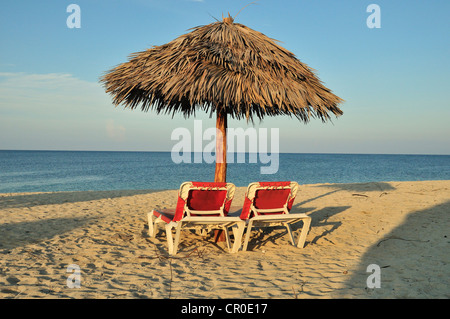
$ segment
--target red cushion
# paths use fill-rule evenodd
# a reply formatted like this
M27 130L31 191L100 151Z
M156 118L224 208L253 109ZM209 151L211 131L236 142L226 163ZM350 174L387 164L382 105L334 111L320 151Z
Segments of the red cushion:
M169 223L173 220L174 216L174 214L164 212L159 212L154 210L153 213L154 216L156 217L160 217L164 222Z
M250 210L252 202L247 196L246 196L244 200L244 203L242 211L240 217L243 220L245 220L251 217L250 214Z
M291 191L290 189L265 189L263 190L257 190L255 194L254 202L253 204L255 208L264 209L282 208L286 203Z
M178 197L178 199L176 208L175 217L172 219L176 222L181 220L184 216L184 209L185 201L180 197Z
M194 210L219 210L224 203L226 198L227 192L226 190L214 190L191 190L188 197L187 201L187 205L189 209Z

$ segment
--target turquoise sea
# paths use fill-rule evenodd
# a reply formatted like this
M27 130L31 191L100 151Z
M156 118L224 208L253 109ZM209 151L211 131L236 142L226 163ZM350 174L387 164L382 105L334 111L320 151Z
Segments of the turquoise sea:
M177 189L183 181L213 181L215 164L199 163L174 163L169 152L114 152L92 151L18 151L2 150L0 154L0 193L17 192L106 190L145 189ZM246 154L246 163L228 163L227 181L239 186L245 186L254 181L268 181L291 180L303 184L328 183L354 183L390 181L450 180L450 155L389 155L367 154L301 154L279 153L278 171L274 174L261 174L260 168L269 164L255 163L248 163L250 155Z

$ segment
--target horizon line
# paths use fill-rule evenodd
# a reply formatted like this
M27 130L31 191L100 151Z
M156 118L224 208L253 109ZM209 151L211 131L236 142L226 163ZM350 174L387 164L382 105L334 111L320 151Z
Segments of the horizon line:
M112 152L135 153L171 153L171 151L151 150L116 150L67 150L37 149L0 149L0 151L35 152L98 152ZM278 154L306 154L329 155L388 155L421 156L450 156L450 154L442 154L420 153L368 153L342 152L344 153L336 152L278 152ZM228 154L254 154L249 152L233 152ZM190 152L194 154L197 153L204 153L202 152Z

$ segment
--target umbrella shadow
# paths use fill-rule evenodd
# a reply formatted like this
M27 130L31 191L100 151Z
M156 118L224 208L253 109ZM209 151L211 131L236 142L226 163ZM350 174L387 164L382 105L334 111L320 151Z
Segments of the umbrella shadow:
M322 184L313 187L315 187L334 189L330 191L319 195L313 198L310 198L303 201L294 206L293 209L302 210L301 206L313 201L314 201L341 191L353 193L354 196L362 196L367 197L371 196L365 194L372 192L379 193L379 196L385 195L390 191L394 191L396 188L389 183L385 182L370 182L368 183L359 183L337 184ZM326 239L326 236L333 232L343 224L339 221L331 222L327 219L332 216L343 212L352 206L336 206L334 207L325 207L317 211L315 211L311 214L312 220L311 227L324 226L331 226L331 228L326 230L321 234L312 239L310 243L315 243L322 238Z
M339 191L341 190L337 189L320 195L313 198L310 198L303 201L293 206L293 209L302 210L302 206L308 203L313 201L330 195Z
M355 196L369 196L363 193L370 192L380 192L380 196L385 195L390 191L394 191L396 188L389 183L383 182L371 182L367 183L360 183L338 184L323 184L314 186L312 187L327 188L332 188L333 190L315 197L304 200L297 205L305 205L305 204L313 201L330 195L342 191L353 192Z
M0 249L4 249L3 253L9 253L9 250L29 244L34 244L53 238L54 236L63 234L72 230L83 226L93 218L88 217L84 218L76 217L78 218L63 218L43 219L32 221L13 223L7 224L9 223L0 224Z
M292 213L305 213L312 217L311 228L319 226L321 227L330 225L333 227L325 231L311 240L306 240L305 247L309 244L317 242L320 238L326 237L329 234L337 229L343 223L339 222L329 222L328 218L332 216L343 212L352 206L342 206L328 207L315 211L315 208L309 208L302 207L298 204L293 206ZM286 227L280 226L278 227L267 227L256 233L251 237L248 244L249 250L258 249L270 242L276 245L276 240L287 235ZM303 223L298 223L291 225L292 231L295 232L303 226ZM285 230L280 233L279 229Z
M257 233L252 229L252 234L248 243L248 251L257 250L265 245L270 242L273 244L276 244L276 240L282 237L287 236L287 230L280 232L280 227L263 228L258 230Z
M311 228L316 227L331 226L331 228L326 230L320 234L315 236L310 242L311 244L315 244L318 240L322 238L326 239L326 236L332 233L342 225L342 221L334 221L334 222L327 220L332 216L336 215L345 211L352 206L335 206L333 207L326 207L319 210L313 212L310 216L312 217Z
M35 206L82 202L92 201L104 199L111 199L121 197L126 197L136 195L140 195L163 191L164 190L118 190L116 191L81 191L65 192L43 193L29 193L6 196L0 194L0 209L11 208L31 207Z
M450 293L448 288L450 275L450 269L447 262L448 258L446 254L450 236L448 230L450 226L450 200L438 205L408 214L403 223L381 238L364 253L358 266L351 277L344 284L345 290L353 291L351 295L356 295L360 298L421 298L450 298ZM374 272L368 270L370 265L378 265L380 272L380 288L368 287L367 281Z
M395 190L396 188L388 182L369 182L367 183L354 183L332 184L325 184L314 186L317 187L333 188L336 190L332 192L342 191L355 192L362 192L360 193L368 192L380 192L382 193Z

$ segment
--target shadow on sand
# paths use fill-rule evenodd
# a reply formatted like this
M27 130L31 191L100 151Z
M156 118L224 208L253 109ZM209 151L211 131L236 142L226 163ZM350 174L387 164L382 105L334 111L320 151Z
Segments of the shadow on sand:
M356 196L368 196L364 193L371 192L377 192L381 194L385 194L396 189L391 184L384 182L371 182L369 183L332 184L321 184L313 187L332 189L332 190L312 198L305 199L295 205L292 210L293 212L306 213L315 209L312 208L305 208L304 205L311 202L341 191L351 192ZM342 222L330 222L328 219L332 216L343 212L352 206L331 206L329 207L325 207L309 214L312 218L311 227L324 226L333 226L320 235L317 236L310 241L312 243L316 243L320 238L325 237L342 225ZM305 244L308 245L308 240Z
M27 245L28 244L32 244L47 240L57 235L60 235L82 226L89 222L93 218L85 217L77 218L64 218L42 219L34 221L21 222L8 224L9 223L0 224L0 252L9 253L8 250Z
M368 183L359 183L337 184L325 184L315 186L318 187L334 188L337 190L351 191L356 192L371 192L376 191L383 192L391 190L395 190L396 188L389 183L385 182L370 182Z
M319 210L313 212L310 216L312 217L311 228L316 227L331 226L331 228L325 230L322 234L318 235L311 239L306 241L306 245L311 243L315 243L321 238L325 238L341 226L343 222L337 221L334 222L327 220L332 216L336 215L345 211L352 206L337 206L335 207L326 207Z
M162 190L116 190L114 191L81 191L65 192L43 193L29 193L7 196L3 196L0 193L0 209L10 208L31 207L41 205L48 205L69 203L93 201L95 200L108 199L147 194L164 191Z
M342 223L340 222L329 222L328 218L334 215L341 213L351 207L349 206L342 206L326 207L316 211L312 208L301 207L301 204L293 205L292 213L305 213L312 217L311 227L324 226L332 225L332 227L321 234L312 239L308 238L304 246L314 243L322 237L326 236L337 229ZM266 228L262 228L262 232L254 232L250 238L248 246L248 250L257 250L264 246L269 242L274 244L277 239L284 236L288 236L287 231L284 227L280 226L275 228L270 227ZM295 232L302 227L304 223L300 222L292 225L292 231ZM283 229L283 232L275 232L274 229Z
M365 252L358 267L355 272L345 283L344 290L352 289L352 295L364 298L450 298L450 261L448 251L450 244L450 201L448 201L430 208L410 213L402 224L393 230ZM369 265L378 265L380 270L380 288L368 287L367 283L368 277L375 272L367 270ZM375 280L373 276L371 280Z
M368 183L361 183L339 184L321 184L312 187L315 187L333 189L333 190L310 199L303 200L302 202L298 203L298 205L303 205L307 203L327 196L341 191L353 192L355 196L367 196L363 193L370 192L379 192L381 196L381 194L385 194L390 191L397 189L390 184L385 182L372 182Z

